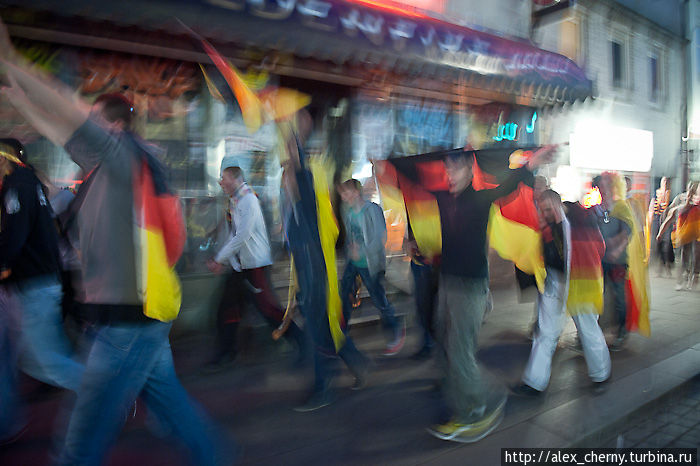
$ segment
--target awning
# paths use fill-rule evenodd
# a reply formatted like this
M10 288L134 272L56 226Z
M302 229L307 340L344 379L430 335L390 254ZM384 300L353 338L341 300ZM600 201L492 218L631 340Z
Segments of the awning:
M0 5L15 5L3 13L13 36L74 44L80 35L101 38L82 45L111 48L108 43L138 42L142 50L157 46L192 52L196 50L184 33L176 17L227 51L227 44L291 54L302 59L312 59L326 64L325 68L349 79L353 76L339 67L440 81L456 87L479 89L516 97L519 104L544 105L585 99L592 94L592 85L581 68L564 56L537 48L531 44L445 22L417 11L390 7L367 0L154 0L146 2L134 0L111 1L47 0L0 0ZM116 30L110 24L122 29L122 36Z

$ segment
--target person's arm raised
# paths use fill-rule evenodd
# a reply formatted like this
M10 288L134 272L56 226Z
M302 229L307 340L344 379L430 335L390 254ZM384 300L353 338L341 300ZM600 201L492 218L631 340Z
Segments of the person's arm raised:
M32 125L35 125L35 129L56 144L63 146L81 125L86 122L89 116L89 107L65 96L55 88L47 78L37 76L23 66L2 59L1 63L10 82L11 87L3 89L3 92Z
M27 107L18 109L39 132L57 144L63 146L74 132L88 119L90 107L71 97L69 92L65 90L63 85L50 78L31 71L13 47L5 24L0 19L0 67L7 78L11 87L2 90L14 105L23 105Z

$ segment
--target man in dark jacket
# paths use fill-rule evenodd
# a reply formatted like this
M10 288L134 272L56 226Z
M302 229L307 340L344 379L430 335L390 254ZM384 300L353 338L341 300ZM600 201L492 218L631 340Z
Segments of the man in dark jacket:
M46 383L76 391L80 383L84 367L71 358L71 349L62 327L61 304L61 290L57 236L44 188L30 167L20 160L19 144L0 143L0 174L2 178L0 193L0 276L7 290L15 298L20 311L18 317L20 322L19 349L22 354L23 368L28 374ZM2 389L2 400L16 399L16 386L6 380ZM1 422L9 425L0 425L0 438L11 435L13 419L6 419ZM13 380L16 367L13 360L3 361L4 370L11 371L6 376ZM3 308L3 314L10 311Z

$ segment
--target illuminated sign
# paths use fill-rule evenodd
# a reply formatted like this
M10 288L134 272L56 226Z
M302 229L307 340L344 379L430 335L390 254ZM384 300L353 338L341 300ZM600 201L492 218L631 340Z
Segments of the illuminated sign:
M519 139L521 129L517 123L509 122L498 126L497 135L493 137L494 140L499 141L505 140L516 141ZM530 134L534 132L535 122L537 118L537 114L538 113L534 112L530 123L525 126L526 132Z
M630 128L611 126L605 122L593 120L577 125L575 132L570 135L570 162L572 166L597 170L614 170L638 172L648 172L651 167L654 149L653 132Z
M492 138L497 141L507 140L514 141L518 139L518 135L517 131L519 126L515 123L510 122L505 124L499 125L497 135Z

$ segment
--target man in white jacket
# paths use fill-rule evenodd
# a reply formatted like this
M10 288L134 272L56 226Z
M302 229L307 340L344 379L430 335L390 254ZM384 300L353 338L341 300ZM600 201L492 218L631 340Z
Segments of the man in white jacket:
M230 166L223 169L220 184L224 192L230 197L231 227L231 234L216 256L208 262L209 269L215 273L223 273L229 266L233 269L228 277L218 311L218 336L217 351L211 364L211 368L220 368L222 364L235 358L236 351L235 344L237 329L246 303L250 298L269 324L276 327L283 321L284 311L273 291L269 278L272 261L268 235L259 199L245 181L243 172L238 166ZM293 322L285 335L295 341L301 353L303 349L303 333Z

